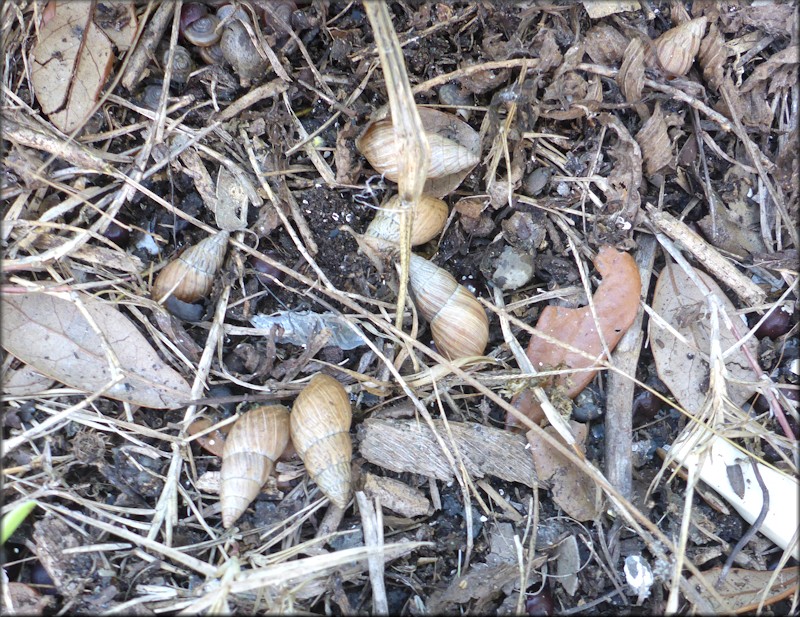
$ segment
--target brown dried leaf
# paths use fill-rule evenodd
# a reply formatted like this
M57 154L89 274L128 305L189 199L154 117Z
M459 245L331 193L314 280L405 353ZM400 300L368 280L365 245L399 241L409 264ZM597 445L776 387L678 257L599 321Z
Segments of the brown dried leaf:
M604 65L613 65L619 63L622 59L626 48L629 44L628 39L615 28L609 24L605 23L600 23L588 30L585 36L585 49L586 53L594 63Z
M611 156L615 159L615 164L607 179L608 187L605 192L609 213L614 215L614 223L618 224L624 221L633 224L641 203L641 197L639 191L642 180L642 159L641 150L639 146L622 123L616 116L605 112L598 115L599 121L613 130L618 135L618 141L610 149Z
M598 19L612 15L617 13L638 11L642 8L637 0L606 0L599 2L596 0L583 0L582 3L588 15L592 19Z
M792 45L771 56L763 63L757 66L750 76L742 85L739 91L743 94L749 92L759 85L769 80L775 80L776 76L783 77L782 73L787 72L790 76L790 80L787 84L785 79L782 79L781 86L792 85L797 82L797 66L800 61L797 56L800 54L800 46L796 45ZM773 92L772 86L770 86L769 93Z
M634 38L630 42L624 52L623 60L618 74L616 80L625 98L628 103L636 103L640 101L644 82L644 46L642 42L639 38Z
M31 76L34 92L42 110L59 129L69 134L84 123L97 100L109 74L114 60L111 43L108 37L92 20L93 4L88 2L78 2L54 1L54 15L40 28L38 41L33 51L34 60Z
M42 596L39 592L28 585L20 582L11 581L7 583L6 592L9 603L4 603L4 606L9 610L9 614L26 615L43 615L45 608L52 604L52 597Z
M667 131L667 126L661 109L660 102L656 102L654 112L637 134L636 141L640 145L648 176L652 176L673 163L671 140Z
M90 392L98 391L111 381L112 374L102 340L73 302L43 293L5 294L0 301L2 333L2 344L5 349L44 374L71 387ZM191 397L191 388L180 374L163 362L132 322L109 303L99 301L86 294L79 294L81 301L110 346L119 361L124 380L105 392L104 396L146 407L161 409L178 407Z
M719 31L717 25L712 23L707 34L703 39L700 47L698 59L703 72L703 76L706 81L713 90L718 90L723 78L723 65L727 58L727 52L723 38Z
M584 471L562 455L531 429L526 435L530 445L535 468L540 480L550 481L553 500L571 517L581 521L593 519L599 514L602 502L600 490ZM583 443L588 433L587 424L570 421L570 426L577 443ZM549 426L544 430L564 443L554 428Z
M599 252L594 264L604 279L592 297L602 334L611 352L633 322L639 309L641 281L635 261L629 254L620 252L609 246L603 246ZM594 357L600 357L603 352L603 346L597 331L597 325L589 307L575 308L556 307L551 305L543 310L537 324L536 329L556 339L583 351ZM577 353L570 352L559 345L549 343L534 335L531 339L526 353L537 371L561 368L584 369L593 365L592 361ZM596 371L577 371L557 377L552 383L565 389L568 397L573 398L591 382ZM516 396L512 404L535 422L539 422L544 415L530 390ZM513 426L518 423L512 416L508 416L507 426Z
M699 270L694 271L708 288L699 290L681 267L675 264L668 264L662 271L657 281L652 304L652 309L690 343L686 345L654 319L650 320L650 340L658 375L672 393L680 405L690 413L696 413L703 405L709 385L710 320L708 314L707 294L714 293L720 298L728 315L735 316L735 308L712 278ZM743 382L759 381L741 348L740 348L726 357L725 363L730 379L727 383L728 396L735 405L741 405L756 391L756 387ZM723 352L736 343L736 339L720 320L719 338ZM744 344L753 357L757 357L757 341L752 337Z
M768 588L775 573L770 570L760 571L737 568L731 569L718 589L720 596L729 602L727 606L719 606L711 595L702 595L703 604L696 604L694 608L699 614L714 614L731 610L737 614L756 612L763 597L765 607L790 597L795 594L800 583L800 568L786 566L778 573L772 587ZM714 584L718 578L722 567L720 566L703 573L705 580ZM698 584L695 576L688 581L691 586Z
M363 490L369 498L379 497L382 506L408 518L430 515L433 511L430 502L421 491L395 479L378 476L366 472Z
M133 42L138 24L134 2L129 0L121 1L117 0L113 2L109 1L98 2L94 16L94 22L105 33L120 52L127 51Z

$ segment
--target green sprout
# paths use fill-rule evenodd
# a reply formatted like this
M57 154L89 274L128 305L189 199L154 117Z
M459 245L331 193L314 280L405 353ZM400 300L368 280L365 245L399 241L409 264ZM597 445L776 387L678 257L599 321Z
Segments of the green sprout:
M25 501L17 506L3 517L0 526L0 544L4 544L35 507L37 505L35 501Z

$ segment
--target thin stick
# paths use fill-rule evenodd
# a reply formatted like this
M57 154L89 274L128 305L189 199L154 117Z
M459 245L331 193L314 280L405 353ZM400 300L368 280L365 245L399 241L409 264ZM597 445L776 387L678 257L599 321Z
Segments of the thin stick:
M654 227L671 238L678 241L702 263L710 272L727 285L745 302L750 306L757 306L763 304L766 300L766 292L741 273L713 247L692 230L685 224L666 212L657 210L652 204L647 204L648 218Z
M365 546L369 549L368 566L373 596L373 615L389 615L384 578L383 532L382 511L379 498L375 497L375 509L362 491L357 491L355 495L361 516Z
M407 291L410 257L411 220L409 214L414 211L422 193L430 162L430 148L415 103L406 71L401 47L392 23L387 4L381 1L366 1L364 6L373 30L383 70L395 136L395 145L399 154L398 169L398 188L401 205L400 218L400 258L401 272L399 284L396 317L396 327L401 331Z
M632 410L634 387L634 380L625 375L635 376L643 337L642 326L644 310L640 307L634 322L620 341L614 353L614 363L619 371L611 371L608 376L608 392L605 422L606 437L605 444L605 473L610 482L627 499L632 498ZM655 254L656 240L650 235L639 237L637 241L639 246L635 256L642 282L641 301L646 300L649 281Z

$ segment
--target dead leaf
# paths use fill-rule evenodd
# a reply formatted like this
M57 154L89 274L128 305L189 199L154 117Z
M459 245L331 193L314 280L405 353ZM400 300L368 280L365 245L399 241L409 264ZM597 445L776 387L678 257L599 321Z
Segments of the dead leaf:
M378 476L367 472L364 477L364 492L369 498L380 497L381 505L405 517L410 518L429 515L433 512L430 502L421 491L402 482L391 478Z
M613 169L607 178L608 188L604 190L607 202L607 207L614 223L626 222L632 225L638 212L641 203L640 188L642 180L642 160L641 149L622 122L614 115L604 112L598 115L599 121L617 134L618 141L609 148L611 157L615 160Z
M629 43L627 39L615 28L607 23L600 23L587 30L585 37L585 49L586 53L594 63L604 65L613 65L618 63L622 60L625 50Z
M2 392L9 396L20 396L37 395L50 387L53 383L53 379L40 373L27 364L26 364L15 370L11 369L3 376L2 383Z
M706 35L702 40L699 52L698 59L703 72L703 77L708 84L716 92L722 82L724 73L723 66L727 58L727 52L723 38L718 29L717 24L712 23Z
M636 103L640 102L644 83L644 46L640 38L633 38L625 49L623 59L616 80L625 98L628 103Z
M52 605L52 597L42 596L39 592L28 585L21 583L12 581L6 583L6 591L10 604L3 604L9 610L9 614L14 614L43 615L45 609Z
M540 481L550 481L552 498L569 516L579 521L592 520L599 514L602 503L601 494L598 488L584 470L574 464L551 446L531 429L527 434L536 471ZM587 424L570 421L571 430L579 444L584 442L588 432ZM564 443L553 427L548 427L544 430Z
M795 594L800 583L800 567L794 567L786 567L778 574L772 588L767 588L775 572L770 570L760 571L737 568L731 569L718 590L723 599L728 600L728 606L720 607L711 595L703 593L703 588L693 576L688 583L696 588L705 603L694 605L697 612L703 614L710 614L723 612L730 610L738 614L755 612L763 596L765 607L788 598ZM722 566L703 573L704 578L712 584L716 583Z
M222 164L219 169L216 187L216 198L215 219L218 229L225 231L237 231L245 228L247 224L248 204L248 193L237 178Z
M728 315L735 319L735 308L712 278L699 270L694 270L708 289L698 289L681 267L675 264L668 264L662 271L657 282L652 304L653 310L687 340L689 344L683 342L652 318L650 322L650 334L651 346L659 378L666 384L681 406L691 413L697 412L702 406L708 391L709 383L710 322L706 297L710 293L716 294L721 300ZM735 405L740 405L756 391L756 387L743 382L757 382L757 378L741 348L726 357L726 366L730 379L727 383L728 396ZM719 336L723 353L737 341L720 320ZM753 357L757 357L757 341L752 337L745 345ZM746 325L741 323L742 330L746 330Z
M88 392L95 392L108 384L113 378L104 346L100 338L73 302L43 293L6 294L0 299L2 332L2 344L5 349L44 374L71 387ZM191 397L190 386L179 373L164 363L132 322L109 303L97 300L86 294L78 294L81 301L119 360L124 380L105 392L104 396L146 407L161 409L179 407Z
M556 567L558 580L564 589L571 596L573 597L578 588L579 581L577 576L581 563L576 536L572 535L559 544L556 552L557 556L557 560Z
M70 133L84 123L97 100L110 72L114 59L111 42L108 37L93 21L93 4L88 2L54 1L55 12L51 19L41 26L37 43L33 51L34 62L31 73L33 89L42 110L61 131Z
M622 12L641 11L641 6L638 0L606 0L599 2L596 0L583 0L582 4L591 19L598 19Z
M672 147L665 120L661 108L660 102L656 102L653 113L636 135L636 141L640 145L648 176L652 176L672 163Z
M614 349L621 338L633 322L639 309L641 281L635 261L629 254L620 252L610 246L602 246L594 263L604 279L592 297L602 333L610 352ZM603 352L602 342L597 332L597 325L589 307L573 308L547 306L541 313L536 329L551 337L584 351L591 356L600 357ZM526 352L537 371L559 368L585 369L593 365L593 361L534 335L531 339ZM552 383L565 389L568 397L573 398L591 382L595 375L595 371L578 371L558 377ZM544 415L531 391L527 390L516 397L511 403L535 422L540 422ZM507 418L507 426L516 426L519 422L510 414Z
M94 15L94 22L106 34L117 49L121 52L127 51L133 42L137 28L137 20L135 6L132 1L121 1L117 0L113 2L109 1L98 2Z

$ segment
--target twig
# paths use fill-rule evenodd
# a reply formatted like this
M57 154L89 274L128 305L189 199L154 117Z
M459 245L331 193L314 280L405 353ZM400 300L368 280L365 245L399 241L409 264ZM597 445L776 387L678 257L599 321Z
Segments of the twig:
M389 615L384 578L383 533L382 511L379 498L375 497L375 504L374 508L365 494L359 490L355 494L361 518L365 545L369 550L368 564L372 593L373 608L372 615Z
M398 167L398 191L401 205L400 216L400 263L401 271L397 299L396 328L401 331L406 300L410 259L411 213L415 210L420 199L428 171L431 157L429 144L415 102L406 71L401 47L392 23L387 4L383 2L365 2L364 7L372 27L383 70L395 137L395 147L399 154Z
M144 33L135 49L131 54L127 69L122 79L122 85L129 91L147 75L146 67L154 56L156 47L162 38L176 5L172 2L162 2L150 20Z
M629 500L632 496L632 416L634 381L624 375L635 376L643 337L642 324L644 312L640 307L634 322L620 341L614 353L614 364L620 372L612 371L608 374L608 393L605 420L605 472L611 484ZM639 270L642 283L641 300L646 301L649 281L654 261L656 242L652 236L639 235L638 248L635 257Z
M732 289L740 298L750 306L757 306L763 304L766 300L766 294L762 289L741 273L713 247L685 224L666 212L660 211L651 204L646 204L648 218L655 228L682 244L701 263L713 274Z

